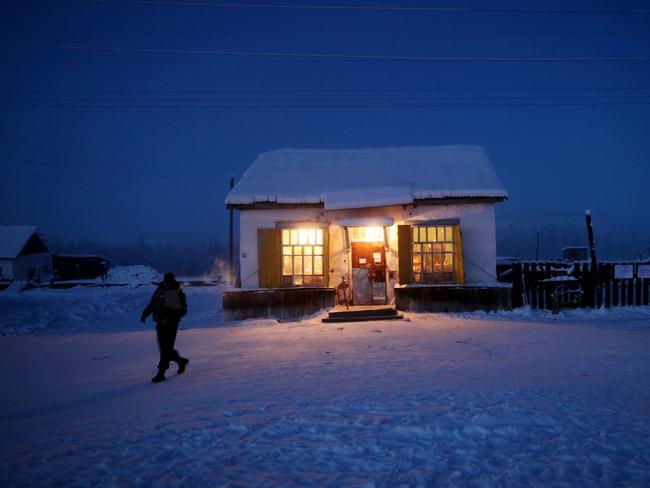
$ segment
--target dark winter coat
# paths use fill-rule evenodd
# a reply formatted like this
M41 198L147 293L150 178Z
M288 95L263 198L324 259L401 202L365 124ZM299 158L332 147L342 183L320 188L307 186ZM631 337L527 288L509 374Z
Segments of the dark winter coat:
M165 282L160 283L154 292L149 303L142 313L141 319L143 320L153 313L153 318L159 325L170 324L177 324L183 316L187 315L187 306L186 297L179 283L174 281L173 283Z

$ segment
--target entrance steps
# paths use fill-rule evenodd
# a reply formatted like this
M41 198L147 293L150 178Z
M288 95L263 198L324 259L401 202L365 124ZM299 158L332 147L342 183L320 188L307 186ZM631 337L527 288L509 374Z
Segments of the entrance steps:
M361 306L357 307L353 306L348 311L343 307L337 307L331 312L327 318L322 319L322 322L327 323L357 322L368 321L391 320L399 320L403 319L403 315L398 314L395 308L382 306L378 307L368 306Z

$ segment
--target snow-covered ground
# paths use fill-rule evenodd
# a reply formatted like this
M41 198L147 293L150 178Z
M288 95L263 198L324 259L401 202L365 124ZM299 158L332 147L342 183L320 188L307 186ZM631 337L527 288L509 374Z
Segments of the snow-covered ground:
M512 313L454 315L406 314L408 321L323 325L318 317L291 323L263 320L221 324L218 288L187 288L191 308L186 330L179 332L178 349L192 360L186 373L155 385L148 381L155 371L157 352L151 322L144 326L136 320L152 289L104 289L104 296L89 289L34 291L12 298L0 297L2 330L11 332L0 338L3 353L0 368L0 486L376 486L648 486L650 482L650 310L642 308L551 315L521 310ZM91 333L82 331L87 319ZM22 327L17 310L23 307Z

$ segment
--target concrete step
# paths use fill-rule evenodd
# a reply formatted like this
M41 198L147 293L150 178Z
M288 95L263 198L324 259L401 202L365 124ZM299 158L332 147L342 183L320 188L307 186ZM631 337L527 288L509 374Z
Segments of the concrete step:
M397 315L397 311L391 307L380 307L357 308L353 307L349 310L335 311L329 313L329 318L349 318L371 316L393 316Z
M322 323L346 323L355 322L374 321L397 320L403 320L403 315L394 314L396 315L370 315L354 316L340 317L342 316L334 317L330 317L322 319Z

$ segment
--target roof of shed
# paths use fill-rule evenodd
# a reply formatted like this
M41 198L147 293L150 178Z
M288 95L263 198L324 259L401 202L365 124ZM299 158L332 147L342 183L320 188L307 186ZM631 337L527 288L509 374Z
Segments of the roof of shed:
M0 226L0 258L10 258L12 259L18 257L20 253L31 237L32 237L38 228L34 226Z
M233 206L261 203L292 204L324 204L325 209L362 208L411 203L415 199L468 198L507 198L507 193L484 149L478 146L462 145L378 148L368 149L283 149L260 154L226 198L226 203Z

